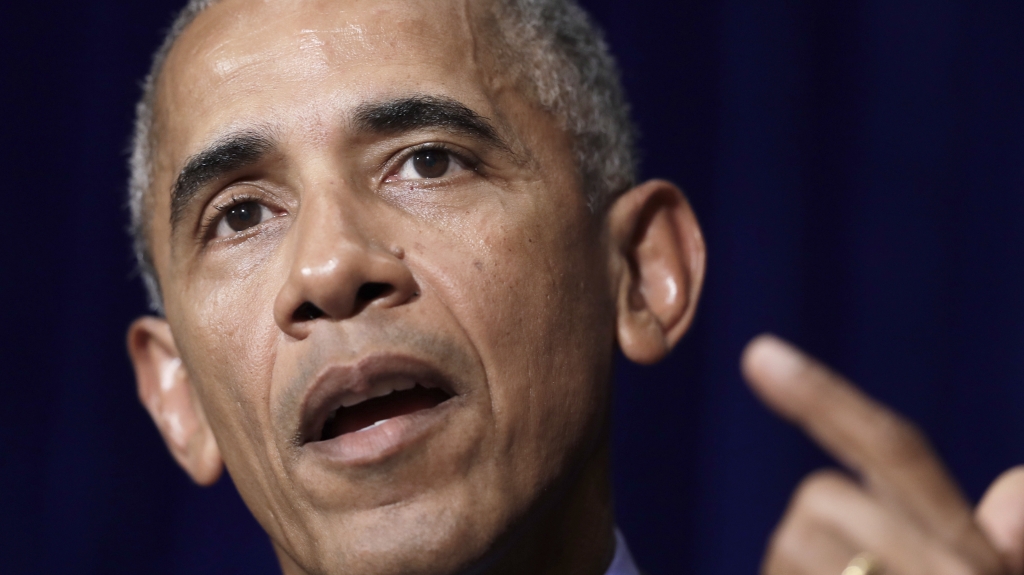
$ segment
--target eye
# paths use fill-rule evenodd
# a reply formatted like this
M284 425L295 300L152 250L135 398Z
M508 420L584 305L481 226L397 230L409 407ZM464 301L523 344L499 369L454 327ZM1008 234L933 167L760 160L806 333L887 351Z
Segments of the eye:
M417 151L404 162L397 173L397 178L404 180L436 179L454 174L464 168L456 158L449 151L434 148Z
M246 201L235 204L223 209L223 215L216 229L215 237L227 237L249 229L274 216L269 208L255 201Z

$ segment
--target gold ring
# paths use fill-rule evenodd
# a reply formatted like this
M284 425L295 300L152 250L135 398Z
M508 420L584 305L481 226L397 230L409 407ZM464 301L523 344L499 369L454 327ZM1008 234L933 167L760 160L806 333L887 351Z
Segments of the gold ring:
M865 552L857 555L851 560L843 571L841 575L878 575L881 571L880 565L874 557L870 554Z

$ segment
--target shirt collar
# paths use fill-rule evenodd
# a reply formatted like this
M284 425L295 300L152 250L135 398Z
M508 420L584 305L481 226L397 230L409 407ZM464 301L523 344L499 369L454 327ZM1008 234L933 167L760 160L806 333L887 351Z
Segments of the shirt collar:
M617 528L615 531L616 545L615 555L611 564L605 575L641 575L632 557L624 537Z

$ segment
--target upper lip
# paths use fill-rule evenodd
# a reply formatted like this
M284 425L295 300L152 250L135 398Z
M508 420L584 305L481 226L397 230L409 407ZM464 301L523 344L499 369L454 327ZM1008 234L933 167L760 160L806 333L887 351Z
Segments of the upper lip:
M452 396L457 395L452 379L446 376L438 369L426 361L408 355L383 354L366 357L357 362L344 365L329 365L319 372L314 382L308 389L302 402L300 427L298 435L300 445L318 440L325 423L332 412L344 405L351 405L370 398L385 395L394 389L408 388L410 382L429 388L438 388Z

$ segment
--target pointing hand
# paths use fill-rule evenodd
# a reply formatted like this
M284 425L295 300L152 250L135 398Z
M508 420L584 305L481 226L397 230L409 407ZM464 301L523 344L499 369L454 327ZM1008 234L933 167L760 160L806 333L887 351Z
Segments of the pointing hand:
M834 470L812 473L798 486L784 517L771 538L762 567L764 575L840 575L844 573L883 575L1024 575L1024 466L1005 473L992 486L974 511L920 430L901 416L862 393L853 384L774 336L760 336L749 344L743 355L742 370L754 391L773 410L796 425L846 467L851 473ZM855 557L862 558L845 571Z

